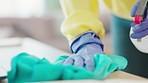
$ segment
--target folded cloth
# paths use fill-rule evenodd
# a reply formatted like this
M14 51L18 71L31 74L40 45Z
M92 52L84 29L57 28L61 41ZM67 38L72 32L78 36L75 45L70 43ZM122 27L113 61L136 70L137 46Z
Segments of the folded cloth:
M94 56L95 64L95 70L93 71L89 71L82 67L83 68L79 68L71 65L66 65L58 64L59 61L68 58L68 56L62 56L58 58L54 64L50 63L48 60L44 59L46 58L40 59L35 56L30 55L26 53L22 53L12 59L11 66L11 71L9 71L7 76L8 80L9 83L32 82L48 81L59 80L71 80L88 79L92 79L101 80L108 76L108 75L116 70L120 70L125 68L127 65L127 61L124 57L113 55L108 56L104 54L97 54Z

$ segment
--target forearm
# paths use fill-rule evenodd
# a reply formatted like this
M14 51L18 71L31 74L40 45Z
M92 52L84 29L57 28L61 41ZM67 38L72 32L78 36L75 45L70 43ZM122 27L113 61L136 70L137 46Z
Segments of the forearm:
M92 12L96 17L97 19L99 15L98 0L60 0L61 6L62 9L65 16L66 17L70 16L71 14L80 10L84 10Z
M60 0L63 12L64 12L66 18L65 19L61 27L61 31L62 33L69 41L70 42L75 39L75 38L88 31L92 31L96 33L101 39L104 37L104 31L105 33L102 22L98 19L98 11L99 7L98 9L98 4L97 0Z

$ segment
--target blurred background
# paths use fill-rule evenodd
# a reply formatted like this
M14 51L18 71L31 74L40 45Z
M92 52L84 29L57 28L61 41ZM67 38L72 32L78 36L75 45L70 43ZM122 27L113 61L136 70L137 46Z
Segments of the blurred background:
M70 52L67 39L61 34L60 29L61 24L64 19L64 16L62 12L60 7L59 0L0 0L0 39L4 38L17 37L30 37L34 39L38 40L47 44L53 46L57 48L65 51ZM111 19L109 10L107 8L104 4L102 0L99 0L100 8L100 18L103 23L106 30L106 36L103 42L105 45L105 52L110 54L111 53L111 47L110 28L110 19Z

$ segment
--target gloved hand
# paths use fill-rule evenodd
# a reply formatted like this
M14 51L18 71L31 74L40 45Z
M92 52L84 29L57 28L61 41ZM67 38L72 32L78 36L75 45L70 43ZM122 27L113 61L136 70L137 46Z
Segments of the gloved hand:
M117 70L121 70L125 68L126 67L128 62L127 61L124 57L115 55L96 54L95 53L94 59L95 63L95 67L94 71L91 72L87 70L84 68L80 68L73 66L69 65L67 66L59 64L57 64L59 61L67 59L70 56L66 56L64 55L59 57L56 61L56 63L51 63L46 59L45 58L41 59L35 56L33 56L29 54L25 53L21 53L13 58L11 62L11 71L9 71L7 76L8 82L9 83L28 83L45 81L68 80L92 79L97 80L102 80L106 78L109 74Z
M101 54L105 53L103 51L103 45L101 41L100 40L99 36L93 32L87 32L83 34L77 38L73 41L70 47L73 54L74 55L72 55L68 58L60 63L68 65L73 65L79 67L84 67L89 70L93 71L95 66L94 61L94 55L97 54Z
M132 25L133 29L132 28L133 32L131 35L131 38L135 39L139 39L148 35L148 10L147 13L146 17L141 24L136 24L132 23L131 27ZM139 0L138 0L133 7L131 11L131 16L134 17L137 9L138 8Z

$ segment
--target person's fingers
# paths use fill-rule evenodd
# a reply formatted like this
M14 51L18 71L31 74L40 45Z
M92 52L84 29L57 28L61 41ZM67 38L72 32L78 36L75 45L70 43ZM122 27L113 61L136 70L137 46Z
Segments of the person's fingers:
M144 21L140 24L135 25L132 30L133 30L134 33L137 33L145 31L147 28L148 30L148 20L146 21Z
M131 27L134 27L136 25L133 21L133 23L131 23Z
M131 13L130 13L132 17L134 17L136 13L138 7L139 1L139 0L133 5L133 6L131 10Z
M79 67L83 67L84 65L84 59L80 56L78 56L74 58L75 62L74 61L74 66Z
M94 59L86 59L85 62L85 68L88 70L93 71L95 66Z
M74 59L71 57L67 58L63 63L65 65L73 65L74 63Z
M132 31L135 33L140 31L138 30L142 27L141 26L140 24L136 24L132 29Z
M137 33L133 33L131 34L131 38L135 39L139 39L144 37L148 35L148 29L145 29L147 30Z

